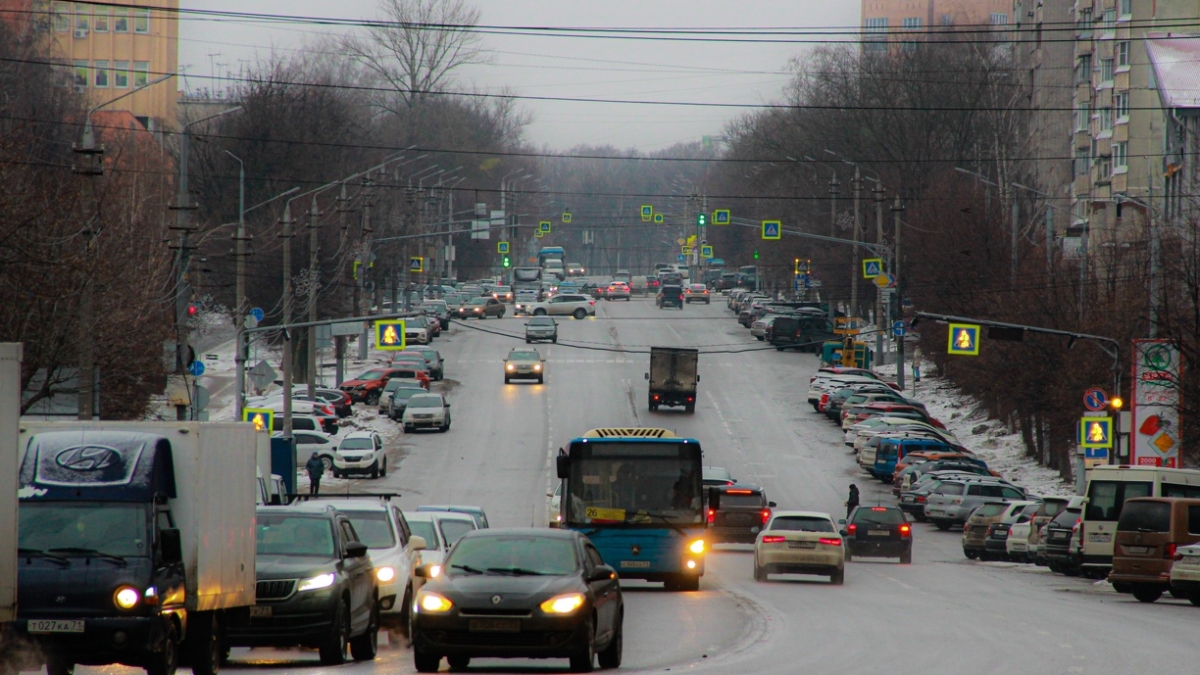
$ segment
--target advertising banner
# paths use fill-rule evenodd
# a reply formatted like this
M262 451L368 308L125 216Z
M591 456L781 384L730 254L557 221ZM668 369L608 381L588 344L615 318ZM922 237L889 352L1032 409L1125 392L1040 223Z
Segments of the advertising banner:
M1130 463L1136 465L1180 468L1180 449L1182 442L1180 419L1181 395L1179 384L1182 367L1180 351L1176 345L1167 340L1133 340L1132 418Z

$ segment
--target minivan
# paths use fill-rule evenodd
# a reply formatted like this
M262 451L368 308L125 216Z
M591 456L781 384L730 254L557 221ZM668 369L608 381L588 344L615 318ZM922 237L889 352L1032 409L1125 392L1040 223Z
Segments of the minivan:
M1107 578L1117 592L1132 594L1139 602L1150 603L1156 601L1164 592L1170 590L1170 572L1179 547L1200 542L1200 499L1158 497L1129 499L1123 505L1116 529L1111 571Z

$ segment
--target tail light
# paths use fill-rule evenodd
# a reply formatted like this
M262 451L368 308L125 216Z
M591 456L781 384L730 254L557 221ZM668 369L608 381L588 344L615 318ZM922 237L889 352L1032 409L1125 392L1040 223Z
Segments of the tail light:
M918 496L914 499L916 503L926 503L926 499L928 499L924 496Z
M842 540L837 538L829 538L823 537L818 540L820 544L825 545L835 546L839 546L842 544Z
M688 402L692 402L694 401L694 397L690 397L690 395L687 399Z
M660 399L659 395L654 395L652 399L656 401Z
M852 523L847 526L847 531L849 535L854 535L857 530L857 524Z
M707 523L711 524L714 523L715 517L715 510L711 508L707 510Z
M899 528L899 532L901 537L907 537L911 535L911 526L907 524L902 524Z
M761 513L762 522L764 525L768 523L772 513L770 509L764 509Z
M786 540L784 536L774 535L763 536L762 541L764 543L782 543Z
M1177 560L1182 558L1182 556L1177 554L1177 543L1167 543L1164 547L1164 558L1166 559Z

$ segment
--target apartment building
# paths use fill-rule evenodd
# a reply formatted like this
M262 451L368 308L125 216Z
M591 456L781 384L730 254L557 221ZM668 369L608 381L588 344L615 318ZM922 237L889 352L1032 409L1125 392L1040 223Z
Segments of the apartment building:
M979 25L1005 25L1011 23L1012 0L862 0L862 28L864 32L864 50L869 51L883 51L887 49L886 43L901 40L906 32L928 30L934 27L957 26L964 28ZM900 42L906 46L915 49L915 42Z
M1162 182L1161 199L1156 199L1156 207L1161 204L1162 221L1172 227L1194 226L1200 217L1200 115L1200 33L1185 35L1165 33L1151 33L1146 41L1155 87L1163 112L1163 155L1161 169Z

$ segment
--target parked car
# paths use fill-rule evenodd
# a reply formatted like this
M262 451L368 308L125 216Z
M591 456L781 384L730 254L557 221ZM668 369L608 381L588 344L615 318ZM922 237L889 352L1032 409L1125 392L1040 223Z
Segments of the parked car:
M707 515L708 527L707 536L709 544L728 543L754 543L771 516L771 509L776 506L775 502L768 501L764 491L761 487L750 485L728 485L715 488L721 492L719 509L709 509Z
M1072 498L1047 496L1043 498L1037 510L1025 523L1018 519L1009 529L1009 533L1006 544L1006 552L1011 560L1030 562L1037 562L1041 539L1041 534L1045 526L1051 519L1068 506Z
M432 428L444 433L449 430L451 423L450 405L441 394L434 394L427 393L411 396L401 418L405 433L410 433L420 428Z
M446 300L442 299L431 299L423 302L421 306L422 311L426 312L429 316L437 320L441 330L448 330L450 326L451 316L451 310Z
M1165 592L1171 590L1171 571L1180 547L1200 543L1200 499L1149 497L1128 499L1124 504L1117 524L1112 569L1107 578L1117 592L1132 594L1139 602L1150 603L1155 601Z
M544 360L536 350L528 348L521 349L513 348L504 360L505 371L504 380L506 385L514 379L536 379L540 385L544 380Z
M682 287L677 284L669 284L665 281L659 292L656 299L656 304L660 309L664 309L668 307L676 307L682 310L684 304Z
M485 319L491 316L498 318L503 318L506 306L498 300L489 296L487 297L476 297L472 299L458 308L457 314L460 319L474 318L481 319Z
M526 323L525 340L527 344L535 342L549 341L556 344L558 337L558 332L557 325L553 318L546 316L534 316Z
M367 474L374 478L387 475L387 459L380 434L373 431L356 431L348 434L340 442L334 457L333 473L335 477L342 477L353 474Z
M710 297L708 288L703 284L692 283L694 284L689 284L685 292L685 301L689 304L693 302L702 302L705 304L710 304Z
M1044 557L1051 571L1069 576L1079 576L1082 559L1081 543L1077 540L1082 513L1082 504L1070 505L1056 516L1046 525L1038 553L1039 557Z
M1008 501L1025 500L1025 494L1023 490L1015 486L1004 484L990 477L982 478L975 480L945 481L935 492L930 495L925 506L925 517L940 530L947 530L954 526L964 524L973 511L987 502L997 500Z
M1181 546L1177 549L1175 561L1171 569L1170 578L1171 593L1177 597L1186 597L1193 605L1200 606L1200 545Z
M968 559L993 560L1007 559L1007 538L1011 525L1023 517L1028 520L1037 509L1040 503L1030 500L1008 501L996 501L986 502L974 510L964 523L961 543L964 554Z
M529 309L529 313L535 316L572 316L577 319L584 319L589 316L595 316L595 300L583 294L573 294L564 293L555 296L546 301L534 304Z
M883 506L858 506L851 513L848 519L839 521L843 528L840 533L845 537L846 549L845 560L849 563L855 556L878 557L898 557L901 563L911 563L913 541L911 527L903 511L897 507Z
M415 349L424 359L430 378L435 381L440 381L444 379L444 360L437 350L429 347L420 347Z
M761 532L756 537L754 555L754 577L756 581L767 581L770 574L806 574L829 575L831 584L838 585L844 584L844 564L848 558L842 534L838 530L829 514L804 511L781 511L774 514Z
M345 392L356 402L363 402L369 405L377 405L383 389L389 379L393 377L406 377L410 375L401 375L402 371L411 373L411 369L389 368L373 368L349 380L342 382L338 387Z
M422 387L409 381L402 381L403 385L395 390L393 392L388 400L388 404L387 413L388 417L395 421L400 421L407 407L409 400L414 396L428 393L428 391Z
M338 443L338 439L332 435L316 430L298 430L294 428L292 434L296 449L296 467L301 469L315 451L323 463L325 472L331 473L333 465L333 459ZM282 430L272 433L273 438L283 438Z

